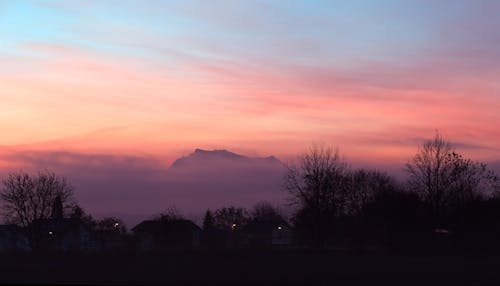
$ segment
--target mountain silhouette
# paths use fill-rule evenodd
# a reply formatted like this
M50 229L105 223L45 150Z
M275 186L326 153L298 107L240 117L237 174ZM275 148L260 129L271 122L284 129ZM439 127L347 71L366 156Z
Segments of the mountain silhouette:
M233 167L238 166L253 166L262 168L269 167L284 167L283 163L273 156L265 157L249 157L241 155L225 150L205 150L197 148L195 151L187 156L182 157L174 161L170 168L175 170L176 169L193 168L197 169L201 168L217 166L226 165Z
M234 153L227 150L207 150L197 149L190 154L175 160L166 173L165 191L161 192L166 196L168 192L168 202L174 203L181 209L190 209L205 210L209 208L214 209L222 206L235 205L245 207L251 207L254 203L265 200L275 203L282 202L286 194L281 187L286 168L283 163L273 156L265 157L250 157Z
M48 166L57 173L64 175L76 189L77 199L84 209L97 217L114 216L123 218L130 227L152 214L159 213L170 207L174 206L184 214L202 217L207 208L213 209L230 205L249 207L263 199L277 204L285 200L286 193L281 188L283 177L286 171L285 165L274 157L255 158L241 155L225 150L206 150L198 149L190 154L178 159L169 167L160 159L143 157L85 154L66 152L17 152L14 157L28 166L32 166L30 170L42 170ZM3 177L7 173L0 173Z

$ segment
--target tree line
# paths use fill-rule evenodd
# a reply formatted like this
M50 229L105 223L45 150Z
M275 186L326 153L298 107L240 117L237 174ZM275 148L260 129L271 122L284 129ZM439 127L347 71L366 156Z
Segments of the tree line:
M487 168L486 164L469 159L460 154L451 143L437 133L433 138L424 142L406 165L407 179L403 182L399 182L386 173L376 169L353 169L339 154L338 150L323 146L313 146L294 163L288 165L286 174L283 180L283 189L288 193L289 205L293 212L288 219L275 206L265 202L259 203L251 210L235 207L226 207L215 210L207 210L202 225L202 244L208 246L237 243L238 235L243 228L262 230L271 225L270 230L286 226L293 230L293 245L320 248L360 248L364 247L402 249L454 248L459 249L477 248L498 249L494 241L500 238L500 185L497 175ZM78 220L97 232L127 234L123 222L117 218L107 218L96 220L76 203L73 188L65 178L48 171L35 174L20 172L11 173L3 181L0 196L4 221L26 228L38 221L64 216ZM164 228L172 221L186 221L178 212L170 210L157 216L150 221L161 222L160 226Z
M435 137L424 142L405 167L408 176L405 182L399 183L387 174L378 170L352 169L340 156L337 150L325 147L313 147L299 159L298 164L289 166L284 186L297 210L293 217L300 243L322 247L338 244L342 239L349 238L350 242L372 240L369 242L394 246L406 243L408 248L417 246L430 247L441 241L448 241L461 247L466 247L499 238L500 225L497 221L500 216L499 180L496 174L487 168L486 164L463 157L451 143L437 133ZM496 248L492 243L487 247Z

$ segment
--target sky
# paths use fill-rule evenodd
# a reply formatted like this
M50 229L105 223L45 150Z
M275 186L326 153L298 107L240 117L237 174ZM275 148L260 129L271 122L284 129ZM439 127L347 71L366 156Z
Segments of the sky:
M305 151L312 144L319 142L334 146L349 160L371 164L402 165L414 154L422 140L434 136L436 129L455 144L461 152L474 159L490 162L500 161L500 24L499 1L478 0L430 1L423 0L305 1L124 1L22 1L0 0L0 169L28 168L35 157L49 168L59 153L72 154L68 160L91 161L95 158L139 158L157 161L165 167L178 157L188 154L196 148L229 150L251 156L275 156L285 161Z

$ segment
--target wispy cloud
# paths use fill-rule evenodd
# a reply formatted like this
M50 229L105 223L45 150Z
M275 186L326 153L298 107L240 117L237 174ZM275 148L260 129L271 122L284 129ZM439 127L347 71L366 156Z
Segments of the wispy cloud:
M52 150L60 148L72 151L160 155L167 151L169 158L200 145L290 156L304 150L312 141L325 141L345 149L349 155L368 159L376 146L379 155L403 161L413 150L400 142L411 142L412 138L432 136L434 129L445 131L450 139L485 148L467 148L471 154L480 158L498 157L500 92L498 83L500 42L496 1L443 1L438 4L425 1L331 3L326 1L282 3L277 1L156 2L114 1L99 2L28 1L7 3L1 7L0 36L0 127L4 132L0 144ZM94 134L94 130L105 130L116 126L127 127Z

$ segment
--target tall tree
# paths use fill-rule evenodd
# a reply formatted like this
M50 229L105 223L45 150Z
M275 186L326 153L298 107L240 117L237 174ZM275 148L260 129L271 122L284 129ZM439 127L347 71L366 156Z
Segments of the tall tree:
M60 216L64 209L70 209L74 202L73 193L73 189L66 179L48 171L31 174L21 171L9 174L2 182L3 186L0 192L0 198L3 204L3 214L8 222L24 226L28 226L34 221L40 219L46 219L56 215ZM52 207L56 205L56 210Z
M325 243L327 238L332 231L331 230L335 216L343 213L346 202L346 183L348 183L348 167L344 160L340 158L338 151L333 151L331 148L314 146L300 158L298 165L292 164L288 166L288 171L284 180L284 188L289 193L292 203L299 207L295 217L296 226L301 226L305 232L304 233L310 236L308 240L312 240L318 246Z
M203 230L206 231L210 231L214 229L214 218L212 212L208 209L205 214L205 216L203 222Z
M80 221L90 229L94 231L97 225L97 221L93 218L91 214L86 213L81 207L75 204L72 208L69 215L69 218Z
M457 153L454 146L437 132L433 139L425 141L419 148L417 153L406 166L406 170L408 173L408 184L410 188L419 194L430 210L433 217L437 224L442 224L444 218L449 212L453 208L468 201L479 198L492 191L497 179L496 175L487 169L485 164L472 161Z
M205 214L202 227L203 232L202 233L201 242L204 247L211 247L215 246L218 240L220 240L220 237L218 237L218 232L215 227L214 220L214 216L211 210L209 209L208 209Z

